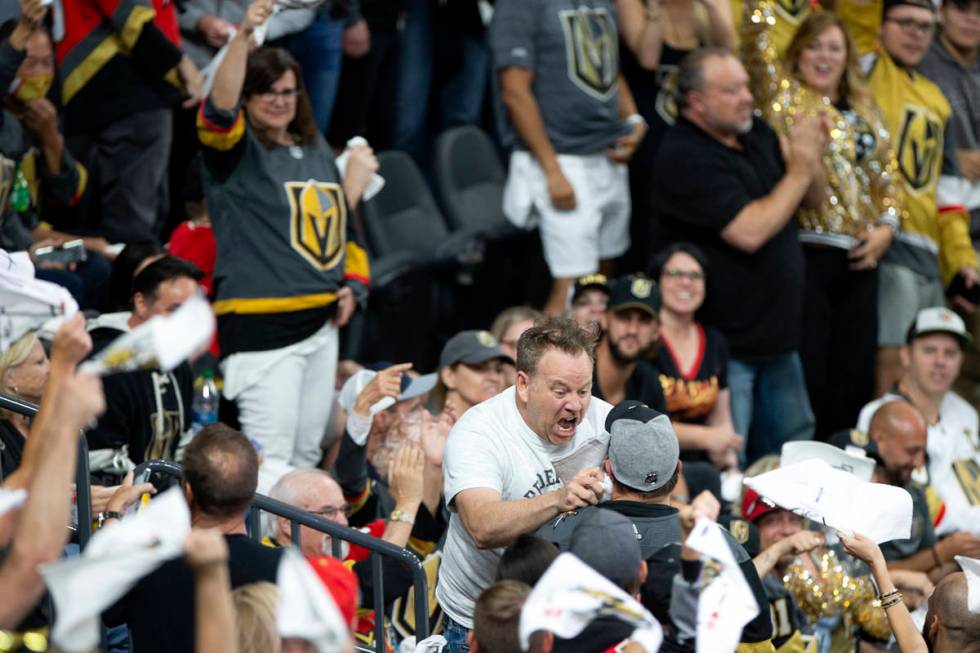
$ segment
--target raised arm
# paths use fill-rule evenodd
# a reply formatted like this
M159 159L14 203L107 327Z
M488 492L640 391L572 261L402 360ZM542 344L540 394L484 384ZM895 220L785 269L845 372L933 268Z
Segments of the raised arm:
M616 0L620 34L624 42L637 60L640 66L647 70L655 70L659 64L662 48L662 29L664 10L660 0Z
M238 639L229 577L227 544L219 529L194 529L187 536L184 546L185 557L194 572L195 592L195 653L206 653L220 650L229 653L238 653Z
M210 96L211 101L215 108L225 111L234 111L239 105L245 75L251 36L255 29L264 22L272 13L273 0L256 0L248 8L236 34L229 43L227 52L216 72Z
M927 653L928 649L924 640L916 627L889 574L884 558L878 545L867 537L856 533L852 535L837 533L848 553L862 560L869 565L880 595L883 599L882 606L885 610L889 625L896 639L901 653Z
M0 570L0 628L13 628L32 609L43 593L44 584L37 570L38 565L57 560L67 539L71 496L71 486L74 476L79 431L104 409L105 403L100 380L91 374L76 374L76 366L91 348L91 340L85 330L83 317L78 313L58 330L52 350L50 377L41 402L41 409L31 429L28 446L35 445L25 455L23 467L28 468L28 499L19 517L10 551Z

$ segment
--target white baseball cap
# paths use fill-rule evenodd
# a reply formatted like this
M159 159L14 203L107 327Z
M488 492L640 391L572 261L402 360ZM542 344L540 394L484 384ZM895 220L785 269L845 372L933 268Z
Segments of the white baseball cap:
M944 307L930 307L919 311L907 334L907 343L911 343L915 338L932 333L947 333L955 337L963 349L972 343L972 337L967 331L962 318L954 312Z

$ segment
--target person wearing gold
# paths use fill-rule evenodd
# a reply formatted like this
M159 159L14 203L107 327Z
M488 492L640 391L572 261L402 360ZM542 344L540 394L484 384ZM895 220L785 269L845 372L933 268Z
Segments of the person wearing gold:
M846 27L837 15L822 11L805 18L781 59L771 35L781 16L772 0L746 0L743 22L741 53L751 78L757 106L776 131L784 136L801 116L823 115L831 140L824 153L817 208L801 207L797 214L806 262L806 290L801 354L818 437L851 426L865 398L873 395L877 332L877 264L889 247L900 220L893 180L897 167L883 119L861 76L856 51Z
M883 113L886 125L892 135L900 174L896 174L903 212L902 228L880 269L879 318L879 345L877 379L878 395L890 390L903 374L900 353L909 327L919 310L945 304L944 287L948 289L951 303L965 313L973 313L976 307L970 297L980 279L977 256L969 235L968 192L957 170L955 137L950 128L952 109L939 87L916 71L929 49L936 23L935 12L931 0L884 0L879 52L863 63L868 67L868 83Z

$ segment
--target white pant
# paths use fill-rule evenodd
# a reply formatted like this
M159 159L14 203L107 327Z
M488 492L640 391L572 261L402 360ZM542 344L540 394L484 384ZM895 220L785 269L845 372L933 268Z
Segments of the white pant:
M333 400L338 350L338 331L329 322L316 333L305 340L281 349L233 354L222 363L225 397L237 403L242 431L263 446L263 460L259 473L259 492L267 492L278 478L296 467L315 467L322 456L320 444L326 429Z
M629 247L629 222L631 209L627 165L611 162L604 154L588 155L557 155L559 166L575 193L576 207L570 211L557 210L552 204L548 193L546 174L528 151L514 151L511 156L509 171L503 199L503 210L508 219L518 227L530 228L539 221L545 258L552 276L560 278L573 278L597 272L600 260L620 257Z

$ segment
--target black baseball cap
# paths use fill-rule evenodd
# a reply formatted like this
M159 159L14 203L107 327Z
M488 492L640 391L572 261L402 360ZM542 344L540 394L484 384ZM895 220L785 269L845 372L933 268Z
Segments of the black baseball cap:
M661 297L659 289L655 282L643 275L631 274L616 279L609 284L610 295L607 310L614 312L631 308L637 308L648 312L654 317L659 318L659 312L661 305Z
M587 290L594 289L602 291L608 296L609 290L608 280L606 276L600 273L596 273L580 277L575 281L571 302L573 305L580 296Z

